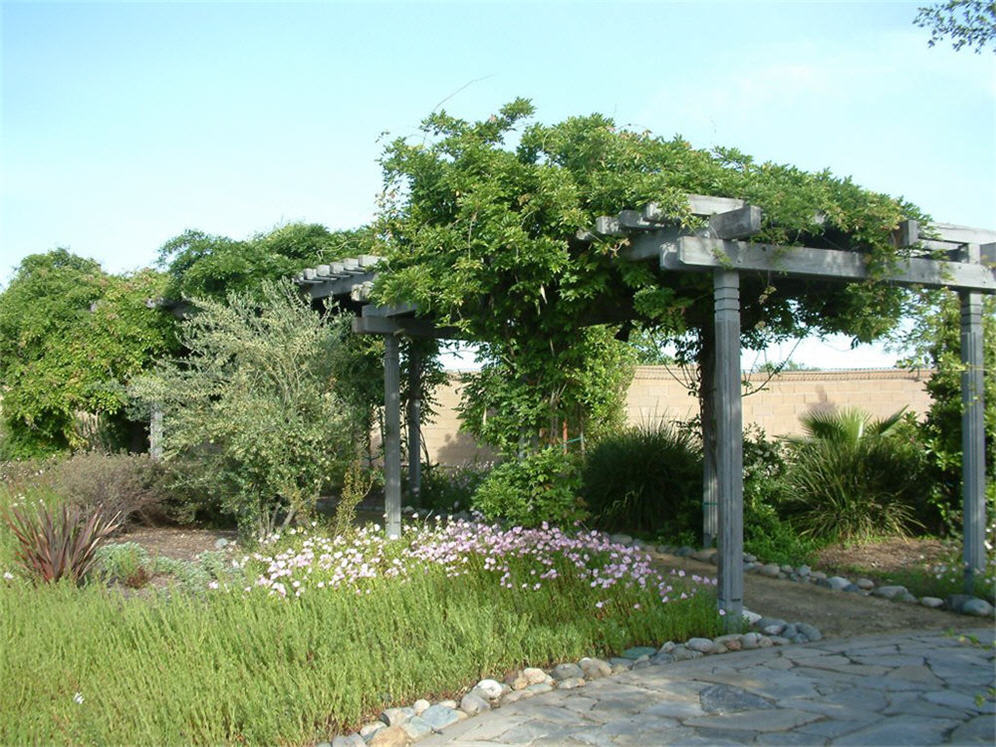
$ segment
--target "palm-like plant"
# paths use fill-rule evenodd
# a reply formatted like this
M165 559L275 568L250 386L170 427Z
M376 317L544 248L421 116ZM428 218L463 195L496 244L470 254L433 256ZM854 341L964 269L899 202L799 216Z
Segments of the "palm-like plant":
M16 509L3 510L2 517L16 538L18 545L16 553L19 563L36 581L53 582L66 577L79 584L90 571L96 560L96 550L124 521L120 512L110 516L104 514L101 506L85 514L77 507L62 503L61 509L52 510L40 504L36 511Z
M802 534L829 540L848 540L880 534L907 535L912 527L923 526L916 516L924 495L921 482L922 458L914 446L900 437L900 425L903 421L904 408L886 418L876 419L858 409L820 410L809 413L801 419L807 436L792 439L792 461L786 475L788 498L785 508L793 524Z

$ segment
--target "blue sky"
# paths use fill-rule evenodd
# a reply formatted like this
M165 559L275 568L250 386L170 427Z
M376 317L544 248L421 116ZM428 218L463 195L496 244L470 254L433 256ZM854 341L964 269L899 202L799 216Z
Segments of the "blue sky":
M732 145L759 158L848 175L867 188L905 196L942 221L996 228L996 54L927 47L928 32L911 25L918 2L788 3L441 2L437 3L3 3L0 108L0 279L6 279L24 256L63 245L117 273L150 265L163 242L190 227L239 238L299 219L342 229L368 222L375 208L383 134L411 136L424 116L440 105L465 119L485 116L516 96L532 98L541 122L597 111L613 116L619 124L668 136L680 133L695 146ZM849 351L838 361L811 358L806 344L796 356L826 365L860 364Z

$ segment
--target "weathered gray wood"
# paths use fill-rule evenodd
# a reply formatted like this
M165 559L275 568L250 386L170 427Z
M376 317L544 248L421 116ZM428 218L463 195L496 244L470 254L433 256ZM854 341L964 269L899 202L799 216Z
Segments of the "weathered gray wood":
M982 306L982 294L962 291L960 295L961 303L961 331L960 340L963 369L961 377L962 415L963 542L963 553L966 593L973 593L975 575L984 571L986 563L986 554L984 546L985 522L985 469L984 392Z
M688 197L689 208L692 214L700 216L710 216L717 213L723 213L733 211L745 207L747 203L744 200L733 198L691 194Z
M308 291L313 300L338 297L343 298L348 297L351 293L353 286L367 282L372 282L376 277L374 273L353 274L343 273L341 277L328 280L317 281L309 286Z
M680 236L693 235L692 231L675 226L660 228L651 232L636 235L631 237L629 246L622 250L621 257L631 261L636 261L660 257L665 247L672 247L676 250L677 246L675 242Z
M946 223L933 223L930 227L940 240L951 243L968 244L984 244L996 242L996 230L964 226Z
M613 216L600 216L596 218L595 234L603 236L622 236L627 233L620 225L618 217Z
M361 310L362 316L370 316L391 317L400 316L413 313L416 309L414 304L407 303L399 305L382 306L371 304L365 305Z
M916 245L919 241L919 223L914 220L902 220L894 234L897 247L907 247Z
M408 463L410 504L420 507L421 481L421 433L420 429L421 403L420 395L421 389L421 355L410 345L408 364L408 389L409 395L407 413L408 437Z
M375 334L402 335L410 337L424 337L440 339L460 339L463 335L457 327L437 327L430 322L421 319L407 318L392 318L373 316L362 316L352 319L352 331L359 334Z
M813 276L833 280L868 280L869 274L864 257L857 252L799 247L789 247L694 237L680 237L676 240L680 260L684 265L691 266L763 271L792 275ZM880 280L903 284L958 288L989 293L996 293L996 277L992 271L980 264L914 258L897 261L895 267L879 276Z
M991 268L996 265L996 242L985 244L980 245L980 255L979 259L981 263Z
M384 379L385 392L384 445L385 515L387 537L392 538L401 537L401 454L400 431L400 374L399 341L394 335L384 335L385 344L384 361L385 370Z
M151 459L157 461L161 461L163 457L163 412L161 406L157 403L152 405L150 420L149 435L149 454Z
M717 468L719 535L718 595L720 608L725 611L728 628L739 625L743 609L743 485L742 420L740 365L740 321L739 276L736 271L720 269L714 272L716 367L716 388Z
M646 220L643 216L641 211L631 210L623 210L619 212L617 220L619 228L626 230L646 230L656 228L657 224Z
M709 220L709 226L712 237L722 239L737 239L749 237L759 232L761 228L762 212L758 206L746 205L744 207L729 211L712 215Z
M368 301L373 289L373 281L367 281L358 284L354 284L349 295L350 299L355 302L364 302Z

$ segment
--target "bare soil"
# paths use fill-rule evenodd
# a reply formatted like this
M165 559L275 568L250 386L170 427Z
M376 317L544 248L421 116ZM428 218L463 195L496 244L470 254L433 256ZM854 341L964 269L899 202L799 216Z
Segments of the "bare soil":
M955 628L966 625L966 617L950 612L932 609L911 603L894 602L854 593L836 592L813 585L747 574L745 578L744 605L753 611L792 622L801 621L815 625L827 637L845 637L877 632ZM882 572L929 563L937 559L942 549L939 541L894 539L854 546L828 548L820 555L819 566L825 569L868 569ZM220 537L235 542L237 532L220 530L164 527L136 527L121 535L118 540L138 542L152 554L191 561L201 552L215 550L215 543ZM688 558L657 554L654 564L660 567L681 569L701 575L716 575L715 566Z

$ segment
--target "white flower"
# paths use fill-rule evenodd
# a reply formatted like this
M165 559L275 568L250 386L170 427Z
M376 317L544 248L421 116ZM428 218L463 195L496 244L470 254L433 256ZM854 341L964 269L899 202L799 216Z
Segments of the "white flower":
M6 580L12 580L15 578L13 574L8 571L5 571L2 577Z
M76 692L73 697L73 699L78 705L82 705L84 701L84 698L81 692Z

